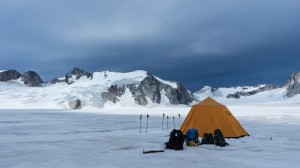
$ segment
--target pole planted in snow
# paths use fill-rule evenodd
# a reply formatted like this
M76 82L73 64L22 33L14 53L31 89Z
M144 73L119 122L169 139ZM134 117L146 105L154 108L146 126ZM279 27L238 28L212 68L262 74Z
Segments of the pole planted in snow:
M162 129L163 129L164 119L165 118L165 114L163 113L162 125Z
M141 133L141 127L142 123L141 125L142 121L142 113L140 116L140 135Z
M147 133L148 125L148 121L149 115L147 113L147 120L146 131L146 135Z
M169 116L167 116L167 130L168 128L168 122Z
M175 130L175 117L173 115L173 127Z
M180 114L178 114L179 122L179 129L180 127Z

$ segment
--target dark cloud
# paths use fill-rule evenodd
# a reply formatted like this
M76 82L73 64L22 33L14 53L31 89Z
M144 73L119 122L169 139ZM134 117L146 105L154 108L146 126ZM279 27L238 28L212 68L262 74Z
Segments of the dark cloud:
M208 1L204 0L180 1L167 0L163 2L158 0L148 1L141 0L133 1L98 0L84 1L80 0L50 1L30 0L24 1L16 0L0 1L0 69L7 69L14 68L20 71L33 70L39 72L44 80L50 80L54 77L63 75L75 66L91 71L107 70L116 71L129 71L139 69L145 70L164 79L181 81L188 89L196 90L205 85L210 85L215 87L224 86L250 85L262 83L269 83L282 84L293 71L299 71L300 38L299 1L295 0L276 1L272 0L258 1L240 1L236 0L224 1Z

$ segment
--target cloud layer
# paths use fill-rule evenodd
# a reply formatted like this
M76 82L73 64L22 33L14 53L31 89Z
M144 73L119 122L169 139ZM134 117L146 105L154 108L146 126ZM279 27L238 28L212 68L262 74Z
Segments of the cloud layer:
M284 0L247 1L233 0L223 1L193 0L189 1L173 0L158 1L134 0L117 1L113 0L92 0L88 1L78 0L51 1L29 0L5 0L0 2L0 52L1 58L0 69L7 69L14 68L20 71L34 70L41 74L43 80L49 80L54 77L63 75L75 66L91 71L107 70L116 71L129 71L139 69L146 70L165 79L178 80L190 89L197 90L206 85L218 86L247 85L262 83L273 83L282 84L293 71L299 71L300 53L300 9L300 0Z

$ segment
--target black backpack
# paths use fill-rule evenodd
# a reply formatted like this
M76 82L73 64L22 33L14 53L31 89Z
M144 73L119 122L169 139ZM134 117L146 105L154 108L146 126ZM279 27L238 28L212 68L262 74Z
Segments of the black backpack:
M230 145L226 142L222 133L221 130L217 129L214 131L214 137L216 146L225 147L223 146L227 146Z
M202 138L201 144L213 144L214 142L214 138L212 133L204 133L203 140Z
M165 143L166 147L164 148L168 149L181 150L183 149L184 137L184 136L181 130L178 130L174 129L170 132L170 136L169 141Z

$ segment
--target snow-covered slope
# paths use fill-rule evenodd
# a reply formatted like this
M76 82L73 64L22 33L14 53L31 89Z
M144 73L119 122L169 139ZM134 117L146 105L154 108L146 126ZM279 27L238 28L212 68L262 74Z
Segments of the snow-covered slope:
M64 109L68 108L68 102L78 98L81 102L83 109L95 109L106 107L117 107L119 106L140 107L141 105L149 107L170 105L175 104L188 104L188 101L184 102L185 95L191 102L194 101L191 93L186 90L177 82L166 81L152 75L145 71L140 70L131 72L124 73L105 71L100 72L88 73L75 67L73 70L64 77L59 77L55 79L50 83L45 83L38 87L29 87L20 80L22 79L11 80L4 82L0 82L0 108L4 109L7 108L41 108L46 109L50 108L59 109L63 108ZM179 97L179 99L174 102L173 97ZM115 102L110 99L108 98L114 98Z
M284 86L281 87L277 85L268 85L268 84L253 86L241 86L237 87L219 88L213 88L209 86L205 86L200 90L194 93L196 100L201 101L207 97L211 97L221 102L228 104L249 104L256 103L254 104L261 103L278 103L282 102L287 103L300 103L300 72L294 72Z
M22 75L15 70L4 70L0 71L0 109L12 109L25 108L30 109L34 108L43 109L65 109L69 108L68 102L77 99L81 100L81 109L91 109L125 107L139 107L143 106L150 107L163 107L177 105L183 106L192 105L208 97L211 97L224 104L250 104L273 103L300 103L300 73L294 73L283 87L272 85L243 86L224 88L214 88L207 86L196 92L192 93L179 83L175 81L166 81L145 71L141 70L126 73L105 71L90 73L78 68L75 68L62 77L55 78L51 82L43 83L38 74L32 71L28 71Z
M194 93L195 98L199 101L203 100L207 97L211 97L222 103L227 104L246 104L277 103L300 103L300 95L296 95L293 97L289 98L285 96L287 92L285 87L278 88L264 91L258 91L260 87L261 88L266 86L268 85L259 85L257 86L246 86L240 87L218 88L212 88L208 86L206 86L200 90ZM238 93L252 93L252 94L241 96L237 98L231 97L231 95L235 95Z

